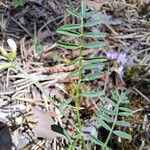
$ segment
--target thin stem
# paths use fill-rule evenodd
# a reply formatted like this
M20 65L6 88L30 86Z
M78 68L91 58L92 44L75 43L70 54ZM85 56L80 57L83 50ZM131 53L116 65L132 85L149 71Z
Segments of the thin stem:
M84 138L82 131L82 126L80 116L80 111L79 113L80 109L79 100L81 96L81 90L80 92L82 79L83 63L83 56L82 58L83 48L84 40L83 35L84 31L83 27L84 25L84 21L82 17L81 19L81 31L80 44L80 48L79 59L79 63L78 76L78 80L77 85L75 89L76 89L75 94L76 92L75 99L75 108L77 116L77 120L79 129L79 133L81 138L84 150L86 150L86 146Z
M77 135L77 136L74 143L72 145L72 150L75 150L75 147L77 143L80 138L80 135Z
M113 131L116 124L116 123L118 116L119 108L118 108L120 104L120 101L119 101L115 109L116 114L114 120L114 121L112 125L111 129L107 138L103 147L102 146L102 150L106 150L107 145L111 137Z

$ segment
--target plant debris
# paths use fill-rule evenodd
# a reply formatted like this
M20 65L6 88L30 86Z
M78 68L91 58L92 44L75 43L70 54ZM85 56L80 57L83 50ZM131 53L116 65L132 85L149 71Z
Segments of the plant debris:
M50 0L35 0L26 0L22 3L17 3L20 1L6 1L2 0L0 3L0 49L5 48L9 54L14 48L10 39L13 39L17 45L17 61L23 70L27 72L29 76L45 88L44 92L55 100L56 105L61 103L64 113L72 121L71 125L61 113L39 89L22 73L16 70L11 69L5 58L0 57L0 146L0 150L11 150L14 145L16 149L26 150L31 149L43 150L50 149L55 150L62 149L66 149L66 145L65 136L52 130L52 125L61 125L64 129L68 131L70 136L75 137L76 130L72 124L76 124L76 117L74 109L74 103L68 99L69 95L74 96L74 90L77 79L77 76L71 76L68 80L67 76L79 66L73 64L70 66L64 65L69 63L75 58L79 56L79 51L68 51L63 48L57 47L56 42L59 39L65 40L78 44L75 39L63 37L57 34L56 30L60 25L68 23L76 22L75 18L67 15L65 11L66 7L73 6L79 10L79 1L75 0ZM132 126L130 130L133 138L132 142L121 140L112 138L110 142L115 149L123 150L128 149L132 150L136 149L143 150L150 149L150 113L149 109L150 101L150 10L150 3L146 0L122 0L118 1L108 0L87 0L88 9L98 11L89 20L101 19L102 24L92 28L92 32L107 32L106 42L110 45L102 49L98 49L93 52L93 49L88 50L84 49L83 56L97 56L102 55L108 57L107 67L113 68L112 73L108 74L105 67L96 68L94 73L104 71L105 75L99 80L90 84L83 85L81 91L86 92L93 88L98 91L100 87L108 86L108 92L115 88L120 89L125 89L128 91L130 100L129 106L134 110L134 117L129 117L128 120ZM104 105L101 98L93 98L93 100L86 98L81 98L80 101L82 122L84 123L83 132L86 138L88 145L88 150L92 150L93 146L89 141L89 136L97 134L100 129L95 121L95 117L99 106ZM88 38L86 42L91 42ZM67 103L65 108L63 103ZM3 64L6 64L5 68Z

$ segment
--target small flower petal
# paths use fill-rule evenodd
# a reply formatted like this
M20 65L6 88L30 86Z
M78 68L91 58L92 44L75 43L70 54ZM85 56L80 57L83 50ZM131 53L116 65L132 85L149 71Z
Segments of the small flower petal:
M112 50L109 51L108 52L107 50L106 55L108 58L114 60L112 59L117 59L118 55L118 53L116 51Z
M122 64L120 65L125 65L126 64L128 59L127 60L127 56L126 53L122 53L124 52L120 53L118 56L118 60L117 58L118 63Z
M114 50L110 50L105 53L107 57L107 58L112 59L110 60L116 59L118 63L124 66L127 62L128 61L127 54L123 52L117 52Z

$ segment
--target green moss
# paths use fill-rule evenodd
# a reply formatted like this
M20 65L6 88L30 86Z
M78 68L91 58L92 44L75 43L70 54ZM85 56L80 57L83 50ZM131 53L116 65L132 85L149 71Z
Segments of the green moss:
M131 67L127 68L125 72L125 76L130 79L138 77L139 73L140 73L142 68L140 68L142 67L138 65L134 65Z

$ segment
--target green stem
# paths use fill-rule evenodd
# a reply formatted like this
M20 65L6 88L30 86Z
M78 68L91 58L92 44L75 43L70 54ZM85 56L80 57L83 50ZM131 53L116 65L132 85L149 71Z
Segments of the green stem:
M75 147L77 143L80 138L80 135L78 135L75 140L73 144L72 145L72 149L70 150L75 150Z
M80 48L79 59L79 63L78 76L78 80L77 85L75 89L76 89L75 94L76 92L75 99L75 108L77 116L77 120L79 129L79 133L81 138L84 150L86 150L86 146L84 138L82 131L82 126L80 116L80 111L79 113L80 109L79 100L81 96L81 90L80 92L82 79L83 63L83 56L82 58L83 48L84 40L83 35L84 31L83 26L84 28L84 21L82 17L81 19L81 31L80 44Z
M119 101L115 109L116 114L114 120L113 124L112 125L111 129L107 138L104 144L104 146L102 146L102 150L106 150L107 145L111 137L113 131L116 124L116 123L118 116L119 109L120 101Z

